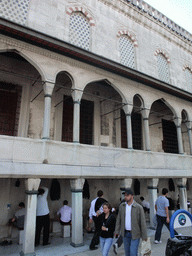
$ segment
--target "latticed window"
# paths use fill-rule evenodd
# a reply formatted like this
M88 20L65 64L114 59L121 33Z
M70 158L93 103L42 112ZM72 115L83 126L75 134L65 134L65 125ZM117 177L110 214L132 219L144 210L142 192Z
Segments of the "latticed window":
M78 12L74 12L76 13L72 13L70 19L69 38L70 43L71 43L84 49L89 50L90 50L90 25L88 21L84 15Z
M187 83L188 86L192 86L192 72L187 68L186 67L185 72Z
M159 79L165 82L170 83L169 72L167 60L161 53L157 55L157 63L158 67Z
M121 36L119 42L120 48L121 64L122 64L131 68L135 68L135 59L134 46L130 39L129 40L128 36L124 35L125 36Z
M4 0L0 0L0 16L7 19L20 24L25 25L27 20L28 9L29 5L29 0Z

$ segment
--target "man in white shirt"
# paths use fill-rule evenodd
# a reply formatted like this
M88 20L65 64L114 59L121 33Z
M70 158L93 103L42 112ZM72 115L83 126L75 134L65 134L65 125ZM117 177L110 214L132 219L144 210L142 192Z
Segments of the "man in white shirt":
M35 246L38 246L40 243L40 234L43 227L43 245L45 246L49 244L49 236L50 220L48 204L47 199L49 189L45 187L42 187L38 189L37 204L36 230L35 242Z
M57 215L60 215L60 224L63 225L67 225L71 224L72 212L72 208L68 206L68 202L69 201L65 200L63 202L63 207L61 208L60 209L57 213Z
M140 199L142 203L144 209L144 213L145 212L149 213L150 211L150 203L144 199L145 198L141 196Z
M95 246L99 244L99 243L100 226L99 225L97 216L102 213L102 206L104 202L108 202L103 198L103 191L101 190L100 189L97 193L97 198L96 198L91 202L91 206L89 212L89 221L90 225L94 220L95 226L95 232L90 245L90 250L95 250L99 248Z
M125 202L124 202L120 205L116 223L115 236L117 236L122 235L123 237L124 244L125 256L137 256L138 252L138 248L140 239L147 241L147 231L145 217L143 207L139 204L134 201L133 196L133 192L131 188L127 188L125 191Z

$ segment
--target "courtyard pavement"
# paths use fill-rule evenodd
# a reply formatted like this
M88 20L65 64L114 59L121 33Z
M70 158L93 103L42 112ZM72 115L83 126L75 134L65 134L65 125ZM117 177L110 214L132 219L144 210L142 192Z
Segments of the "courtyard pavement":
M102 256L100 248L94 251L89 251L89 245L93 234L84 233L84 246L75 248L70 245L70 238L61 238L59 234L51 234L50 239L51 244L45 247L41 245L35 248L36 256L92 256ZM151 239L152 255L155 256L164 256L166 247L167 240L170 236L169 231L164 226L161 239L163 243L159 244L154 244L154 237L155 231L148 228L148 235ZM22 249L22 245L18 245L18 239L12 239L12 245L0 246L0 255L5 256L19 256ZM183 235L192 236L192 227L181 228L176 230ZM118 256L124 256L124 250L123 245L118 250ZM114 252L113 252L112 247L108 256L115 256Z

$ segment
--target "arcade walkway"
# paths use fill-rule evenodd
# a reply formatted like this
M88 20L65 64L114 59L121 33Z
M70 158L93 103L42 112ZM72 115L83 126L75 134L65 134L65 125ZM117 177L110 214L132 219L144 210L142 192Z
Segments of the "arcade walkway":
M71 246L70 245L70 238L64 239L57 236L52 236L50 240L51 244L46 247L40 246L36 248L36 256L91 256L100 256L101 254L100 249L99 249L95 251L90 251L89 248L89 244L93 234L89 234L85 233L84 237L84 241L85 245L82 247L75 248ZM159 256L164 256L167 240L170 236L169 232L167 231L166 227L164 227L161 240L162 240L162 244L157 244L157 245L153 243L155 231L150 229L148 229L148 234L151 238L152 251L152 255ZM3 256L20 256L21 247L22 246L17 244L17 241L13 241L13 245L1 246L0 249L0 255ZM190 227L187 227L183 228L177 229L179 233L182 233L182 235L192 235L192 228ZM124 256L124 255L123 245L122 248L119 248L118 255L120 256ZM113 256L115 255L112 250L112 247L109 256Z

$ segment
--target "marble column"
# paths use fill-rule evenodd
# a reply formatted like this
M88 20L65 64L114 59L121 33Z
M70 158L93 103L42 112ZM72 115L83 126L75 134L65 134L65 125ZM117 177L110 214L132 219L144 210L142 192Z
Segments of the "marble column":
M187 178L179 178L181 179L177 179L177 186L179 190L179 195L180 209L188 210L187 205L187 193L186 188Z
M179 154L183 154L184 153L183 146L182 138L181 127L181 122L180 120L182 119L176 118L178 119L174 120L176 127L177 133L178 147Z
M49 82L45 82L44 87L43 85L44 93L44 113L43 130L43 134L42 139L50 139L50 127L51 109L51 99L53 91L54 85L54 84Z
M124 179L121 184L120 188L121 194L121 200L125 199L124 198L124 194L122 193L124 193L126 188L131 188L133 179L129 178L131 179Z
M25 181L26 191L26 211L24 227L24 239L23 246L22 250L20 254L22 256L35 256L35 247L34 249L35 242L35 238L36 220L36 216L37 198L38 190L40 182L40 179L28 179Z
M127 145L128 149L133 149L132 134L132 125L131 116L132 106L131 106L127 104L127 105L124 106L123 109L125 113L126 119L127 136Z
M191 156L192 154L192 131L191 122L187 121L186 124L187 129L188 133L189 143L190 151Z
M80 105L81 99L83 92L78 90L74 90L72 93L73 103L74 103L73 118L73 142L75 143L79 143L80 141Z
M150 205L150 226L153 230L154 228L153 220L156 213L155 208L155 203L157 199L157 195L158 183L159 179L153 178L152 179L148 179L147 183L148 185L148 189Z
M148 109L144 109L142 112L143 122L144 131L145 141L145 150L147 151L151 151L150 145L150 141L149 128L149 115L150 111Z
M83 198L83 191L84 179L76 179L70 181L72 197L72 234L71 245L74 247L79 247L84 245L83 242Z

